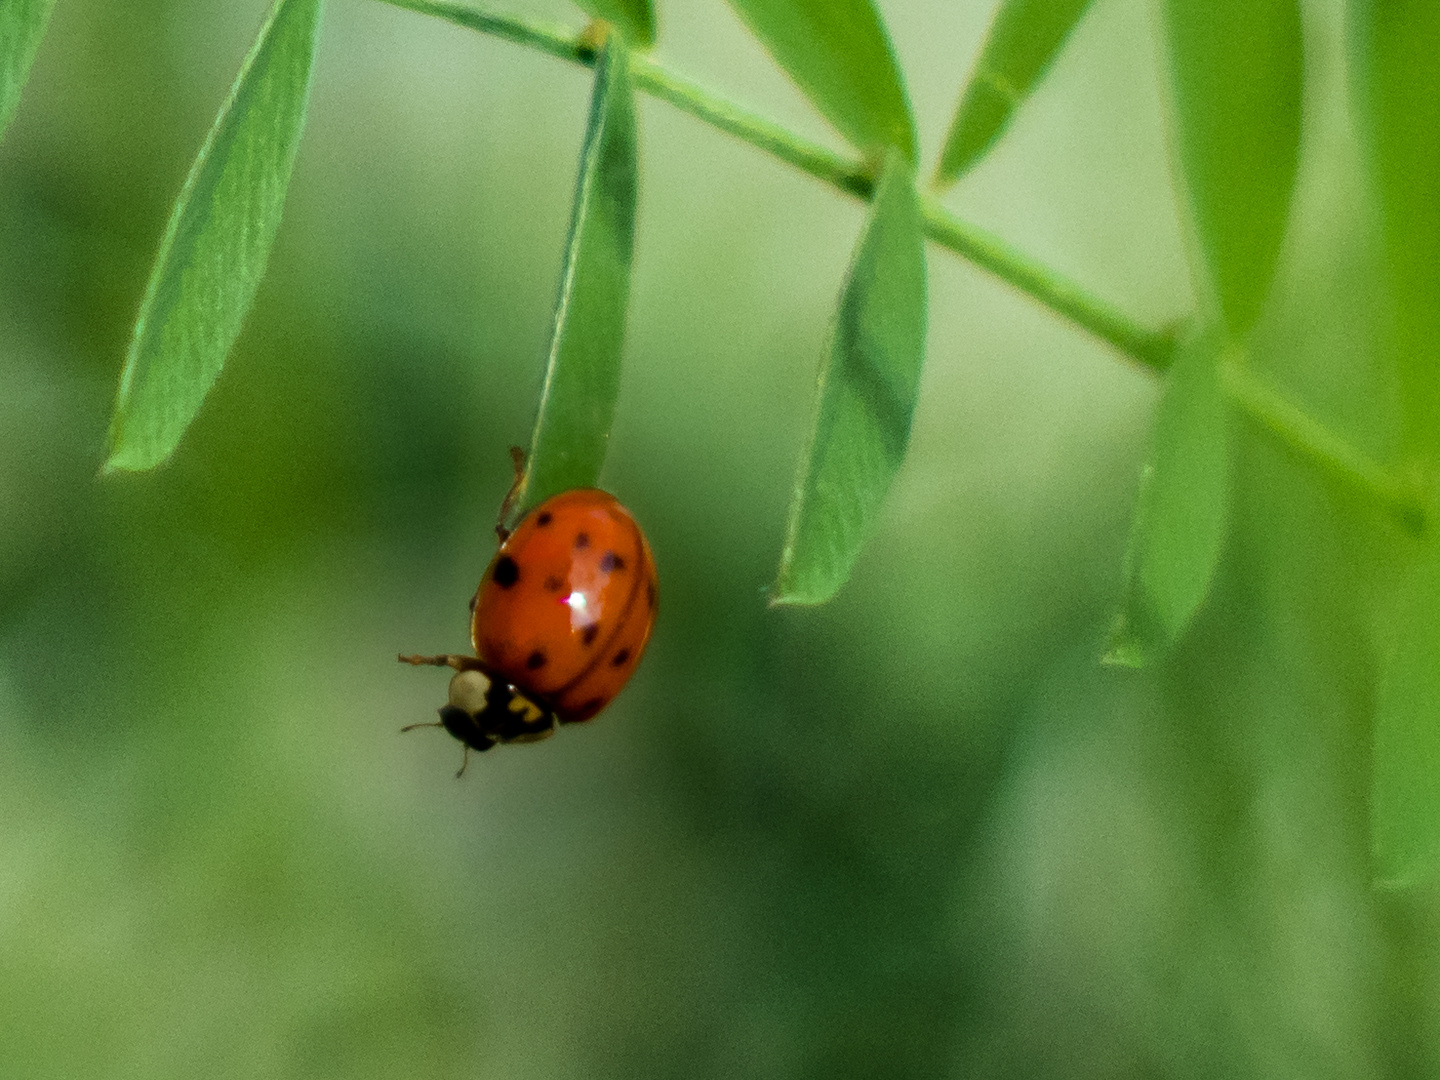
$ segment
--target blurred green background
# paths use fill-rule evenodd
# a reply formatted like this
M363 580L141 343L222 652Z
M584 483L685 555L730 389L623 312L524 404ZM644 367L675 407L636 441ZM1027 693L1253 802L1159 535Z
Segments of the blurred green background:
M155 474L96 479L119 365L170 205L268 2L61 0L0 159L0 1077L1417 1076L1440 1068L1434 894L1370 891L1365 818L1372 683L1367 597L1386 571L1369 513L1243 424L1235 522L1213 595L1176 657L1147 673L1100 668L1157 380L948 252L932 250L930 346L912 448L877 536L839 600L820 610L766 610L817 367L863 208L653 100L641 103L642 189L625 383L605 481L645 524L661 568L661 618L639 675L598 723L475 760L458 783L459 745L435 732L397 734L442 703L444 674L399 667L394 654L464 649L469 595L494 546L490 527L534 410L589 88L587 72L366 0L330 0L309 119L271 269L229 366L175 458ZM1153 326L1185 315L1193 305L1167 165L1151 9L1145 0L1099 0L1003 144L946 202ZM1338 2L1306 7L1314 49L1297 214L1256 358L1325 420L1380 457L1393 445L1391 387L1368 372L1384 326L1373 239L1343 93ZM661 2L659 56L815 139L840 145L719 0ZM882 2L932 160L991 5ZM560 0L526 0L526 12L582 23Z

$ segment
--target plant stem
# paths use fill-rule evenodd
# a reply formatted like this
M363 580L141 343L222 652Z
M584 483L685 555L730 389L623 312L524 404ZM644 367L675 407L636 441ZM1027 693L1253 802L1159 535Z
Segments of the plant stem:
M962 221L930 196L921 194L924 233L941 246L984 269L1154 372L1166 372L1174 353L1176 329L1151 330L990 233ZM1233 351L1221 360L1221 381L1230 400L1281 440L1331 474L1377 501L1414 533L1426 531L1428 510L1421 485L1395 474L1342 439L1246 366L1243 351ZM846 193L868 202L876 184L874 168L864 161L838 154L712 92L644 55L631 55L631 74L638 88ZM477 9L451 0L385 0L391 4L587 66L595 65L595 37L559 26Z
M1166 372L1175 351L1175 327L1151 330L990 233L962 221L930 196L921 194L924 233L941 246L984 269L1154 372ZM1221 381L1230 400L1281 440L1331 474L1377 501L1414 534L1427 530L1428 507L1421 485L1395 474L1341 438L1245 365L1243 351L1233 351L1221 360ZM631 74L638 88L846 193L869 202L877 177L869 163L836 153L714 93L644 55L631 55ZM595 38L560 26L477 9L451 0L385 0L394 6L432 16L585 66L595 66Z
M1069 280L1005 244L1001 239L959 219L928 195L921 199L925 232L931 240L988 271L1149 369L1163 372L1170 364L1173 334L1147 329ZM717 128L747 142L844 193L867 201L872 195L876 174L869 163L837 153L718 95L641 54L631 54L632 76L636 87ZM394 6L439 18L461 26L517 43L578 64L592 67L596 59L593 39L564 27L486 11L448 0L385 0Z
M1164 372L1171 363L1176 334L1170 329L1156 331L1143 328L1118 309L1087 293L1084 289L1040 263L1008 247L1002 240L971 224L963 222L929 196L922 196L921 203L926 236L983 268L1115 347L1128 357L1157 372Z
M1396 517L1406 530L1417 535L1426 531L1429 513L1421 484L1399 475L1367 456L1293 403L1267 379L1244 364L1244 352L1230 352L1220 360L1221 381L1230 399L1287 445L1303 454L1332 476L1371 498Z
M1171 363L1176 335L1173 328L1151 330L991 234L959 219L929 195L921 195L925 233L935 243L978 265L1150 370L1163 373ZM1425 530L1428 505L1418 483L1410 483L1378 464L1311 417L1243 364L1243 354L1223 359L1221 374L1229 399L1290 446L1338 478L1374 498L1414 533ZM764 151L850 196L869 201L876 177L871 165L806 139L672 71L643 54L631 54L632 76L636 87ZM561 26L485 11L450 0L385 0L391 4L523 45L580 65L594 66L596 39Z

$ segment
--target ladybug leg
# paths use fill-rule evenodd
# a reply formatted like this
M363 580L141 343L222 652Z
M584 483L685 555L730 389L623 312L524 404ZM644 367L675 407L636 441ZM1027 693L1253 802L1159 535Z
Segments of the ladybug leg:
M525 451L517 446L511 446L509 450L514 470L514 480L501 505L497 520L496 531L499 542L503 544L509 538L510 530L504 525L525 480Z
M478 658L452 654L443 654L435 656L406 655L402 654L397 657L400 662L418 666L448 666L457 671L474 670L484 670Z

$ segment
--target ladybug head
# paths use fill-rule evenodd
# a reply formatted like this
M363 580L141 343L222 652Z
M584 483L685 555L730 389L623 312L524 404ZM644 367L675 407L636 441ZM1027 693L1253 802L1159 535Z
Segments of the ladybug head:
M439 710L440 721L447 732L466 745L479 751L488 750L497 741L478 723L489 707L490 678L482 672L473 669L458 672L451 678L447 704Z
M494 679L483 671L469 668L456 673L451 679L447 705L440 710L441 725L457 739L476 750L487 750L497 742L530 741L547 737L553 733L556 722L553 712L541 706L514 686Z

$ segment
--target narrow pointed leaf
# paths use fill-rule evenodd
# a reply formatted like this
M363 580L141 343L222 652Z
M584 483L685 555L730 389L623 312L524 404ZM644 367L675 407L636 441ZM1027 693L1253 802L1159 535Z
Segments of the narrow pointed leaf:
M1380 667L1374 739L1371 819L1374 872L1379 883L1395 886L1411 884L1433 877L1440 861L1440 546L1432 539L1425 557L1402 578L1396 599L1387 615Z
M1383 213L1388 272L1395 303L1398 370L1404 420L1404 439L1407 451L1434 460L1440 457L1440 257L1440 93L1440 6L1430 0L1360 0L1353 6L1352 63L1359 89L1361 127L1367 136Z
M889 157L840 302L833 344L820 374L814 429L793 496L786 539L772 602L778 604L818 604L829 600L846 581L861 547L872 533L886 495L906 452L923 360L926 325L926 271L921 221L911 165L894 151Z
M595 18L603 19L621 28L631 44L642 47L651 46L655 37L655 17L651 0L576 0L580 7Z
M142 305L122 376L110 433L110 456L105 469L143 470L157 465L173 451L221 370L261 280L280 219L305 114L321 0L277 0L191 170L172 213Z
M636 138L633 98L626 45L620 35L610 35L597 63L589 122L582 151L548 364L521 495L516 504L516 515L559 491L595 485L605 458L619 387L629 285L637 191Z
M737 13L812 103L854 146L870 154L894 147L913 160L915 152L915 138L909 106L892 47L872 0L729 0Z
M1229 487L1228 417L1219 368L1223 336L1216 328L1195 334L1180 346L1157 412L1149 460L1145 468L1133 520L1126 562L1125 599L1105 662L1141 667L1165 651L1184 631L1207 594L1226 531Z
M1269 288L1288 216L1297 164L1301 115L1302 73L1301 27L1298 0L1161 0L1167 34L1175 138L1184 185L1188 192L1199 249L1208 268L1209 282L1235 341L1244 338L1256 319Z
M936 174L937 185L950 184L981 159L1009 125L1013 115L1043 77L1072 30L1089 7L1092 0L1005 0L996 14L980 56L961 97Z
M48 22L55 0L0 0L0 137L4 133L14 114L37 49Z

